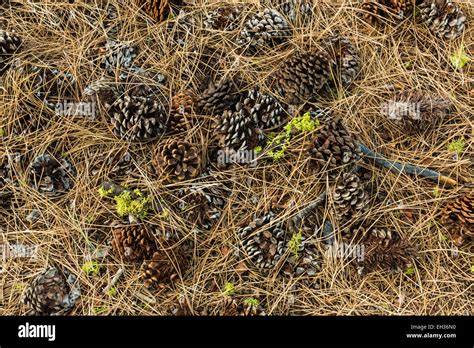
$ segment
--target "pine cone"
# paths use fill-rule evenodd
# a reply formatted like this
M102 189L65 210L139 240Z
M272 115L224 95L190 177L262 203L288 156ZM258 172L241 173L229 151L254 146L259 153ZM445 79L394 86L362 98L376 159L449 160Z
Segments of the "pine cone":
M225 316L229 317L230 316L264 316L265 313L262 307L249 301L235 299L230 296L226 296L217 304L216 308L209 313L210 315Z
M172 282L178 279L180 275L184 275L190 265L190 253L186 246L182 244L176 244L169 240L162 240L160 249L154 253L150 261L146 261L143 265L143 270L144 284L146 288L164 287L166 283Z
M304 18L310 17L313 13L312 6L313 8L312 2L308 0L271 0L276 5L276 9L293 21L297 19L298 15Z
M323 123L323 127L316 134L308 148L309 153L311 157L310 165L317 170L321 170L325 167L331 171L347 165L352 166L362 155L355 138L343 124L341 118L337 118L332 120L327 120ZM330 175L336 175L334 173Z
M138 48L134 46L130 46L130 44L125 42L118 42L111 40L107 40L105 48L105 54L100 65L102 69L105 69L109 74L114 75L117 73L121 80L125 79L127 75L127 71L131 69L138 54Z
M196 36L194 36L196 24L196 20L193 14L187 13L180 9L178 16L171 21L168 20L167 29L170 33L170 35L175 43L180 46L185 46L188 41L188 39L191 40Z
M221 115L226 110L232 110L241 97L239 92L239 88L234 80L226 79L222 79L219 83L215 84L212 82L206 90L198 97L197 104L197 109L202 113L208 115Z
M9 187L9 185L16 186L17 184L17 178L16 167L20 168L21 164L22 157L19 152L15 152L13 155L9 155L5 154L0 159L0 208L9 208L11 205L11 200L13 197L13 193Z
M103 107L107 112L111 107L118 97L118 91L115 87L112 81L105 79L100 79L89 84L83 91L83 98L85 102L95 103Z
M366 191L363 183L357 174L349 173L343 173L342 177L339 177L336 183L333 194L333 201L337 213L342 216L351 216L360 211L365 211L368 207L370 197Z
M179 133L186 132L187 130L192 128L193 122L194 113L195 97L191 92L183 92L176 95L172 97L171 103L171 107L169 123L168 127L170 132L175 133Z
M4 30L0 30L0 75L5 72L9 65L12 56L20 49L22 42L21 38L12 32L8 32Z
M246 22L244 27L240 34L239 45L245 47L245 49L252 53L257 53L268 47L273 47L286 41L287 41L291 34L287 21L279 12L273 9L265 9L265 10L254 15Z
M420 7L421 16L422 20L429 28L433 32L440 38L449 40L454 39L460 36L464 30L465 27L466 17L460 8L450 0L424 0Z
M299 104L300 102L313 101L317 100L318 94L327 82L329 78L331 68L329 58L326 53L310 52L299 51L295 53L282 64L269 79L272 88L285 99L285 102L292 104Z
M30 185L42 193L52 197L61 195L70 190L73 186L73 178L76 174L75 168L71 164L70 162L65 159L58 161L46 153L35 158L30 167L29 174L29 179Z
M151 257L156 248L148 230L145 226L140 224L141 225L130 225L114 228L112 232L113 238L113 243L112 243L114 252L126 261L133 262L140 262Z
M55 267L49 267L36 277L26 291L23 302L31 307L31 314L36 315L63 315L70 311L74 306L76 301L80 295L80 291L78 287L74 286L76 280L74 276L70 275L66 278L66 275L60 271Z
M219 146L224 149L231 149L236 151L253 149L259 142L262 138L257 129L252 117L247 109L243 107L241 103L238 103L236 107L237 111L233 112L228 110L224 112L222 116L217 119L215 127L215 133L218 139Z
M456 245L461 246L466 241L474 240L474 194L464 194L447 203L441 214L440 221L445 227Z
M238 231L238 234L242 248L254 265L259 268L270 269L274 267L285 252L286 248L285 232L282 228L282 222L274 223L273 221L275 217L274 213L270 212L260 218L258 218L252 221L249 225L242 228Z
M445 98L428 94L424 94L409 91L400 93L393 96L389 102L382 104L381 109L381 114L389 119L395 124L400 126L404 132L415 133L431 128L448 114L452 108L452 102Z
M364 0L360 8L365 12L361 15L367 22L373 24L379 20L379 18L384 18L393 17L399 20L407 18L413 15L414 11L415 0Z
M55 68L46 68L34 66L30 69L34 75L32 79L32 88L35 92L36 97L45 103L51 109L55 110L58 103L61 103L68 99L73 99L76 94L77 82L75 78L71 73L65 72Z
M242 99L241 108L247 109L257 128L263 129L267 129L279 126L284 123L288 115L288 113L280 103L270 95L264 94L255 89L249 91L246 97Z
M396 232L388 230L384 228L378 228L374 227L363 234L358 244L364 247L362 258L357 260L360 275L361 274L366 274L374 270L378 267L389 270L404 270L407 266L411 265L411 259L417 255L416 248L406 241L400 238Z
M170 199L173 204L178 210L181 216L188 222L193 225L195 224L200 227L208 229L212 226L213 220L215 220L215 210L212 206L212 201L210 196L194 185L189 188L181 189L177 191L176 196Z
M297 253L292 252L288 258L283 268L283 273L289 276L314 276L321 268L322 261L322 257L315 243L307 241L303 236L301 239L301 243L297 252Z
M336 87L336 83L340 83L346 89L355 79L358 76L361 69L359 53L356 48L350 40L344 37L338 36L332 36L325 42L324 47L329 56L335 63L335 67L332 78L329 82L329 87Z
M135 0L136 4L141 7L141 8L145 13L156 21L161 22L168 19L171 9L171 5L181 5L183 1L179 0Z
M160 174L166 177L166 181L177 182L191 179L199 176L201 169L201 155L197 147L187 142L175 139L170 139L165 143L157 147L153 159L153 163L157 174Z
M230 31L236 30L239 26L239 21L245 6L240 5L228 4L224 4L224 5L206 14L203 22L205 29L209 30Z
M132 141L144 141L156 138L164 134L167 128L166 127L168 117L167 112L167 108L161 100L154 96L150 97L131 95L126 94L118 98L114 103L109 111L110 119L113 128L113 132L117 137Z

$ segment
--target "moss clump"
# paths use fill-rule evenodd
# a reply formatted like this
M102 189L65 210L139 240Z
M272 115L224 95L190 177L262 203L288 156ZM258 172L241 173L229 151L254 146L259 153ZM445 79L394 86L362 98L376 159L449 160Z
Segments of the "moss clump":
M455 70L459 70L463 68L465 65L471 61L471 59L466 53L463 46L461 46L458 51L454 54L450 56L450 61L453 66Z
M300 256L299 255L299 252L302 246L302 237L301 230L300 232L293 234L293 235L288 244L288 247L291 253L296 257Z
M110 297L115 297L117 294L117 289L114 287L110 287L107 291L107 295Z
M415 268L412 266L411 266L407 268L404 272L405 275L410 276L414 275L415 273Z
M83 271L89 276L96 276L98 275L100 271L100 267L97 261L87 261L82 267Z
M458 138L460 139L453 140L448 146L448 150L453 153L454 153L458 156L459 156L463 153L465 145L465 139L463 138Z
M105 189L105 188L101 186L98 190L98 192L101 198L103 198L108 197L114 193L114 189L113 188Z
M308 112L301 116L295 117L284 126L284 132L277 134L271 134L269 137L269 141L266 145L272 148L276 148L275 150L271 150L267 153L275 161L279 160L285 156L285 152L292 137L297 133L303 133L312 131L319 127L319 121L312 119L311 114Z
M260 304L259 300L254 298L246 298L244 301L245 304L249 306L256 307L258 307Z
M224 287L224 295L229 296L235 293L235 287L233 283L226 283Z
M124 191L119 195L115 196L114 199L116 203L116 211L119 216L123 216L132 215L140 218L144 218L148 212L149 204L151 201L150 197L146 197L139 189L136 189L132 191Z

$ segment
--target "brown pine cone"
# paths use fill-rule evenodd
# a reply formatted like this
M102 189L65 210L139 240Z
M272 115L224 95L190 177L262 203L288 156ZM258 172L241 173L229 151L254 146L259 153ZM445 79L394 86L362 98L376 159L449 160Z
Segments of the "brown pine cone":
M343 173L342 177L339 177L336 183L333 193L333 201L337 213L342 216L350 216L360 211L367 210L370 197L366 191L363 183L357 174L349 173Z
M241 97L239 90L238 82L230 79L223 79L217 83L211 82L207 89L197 98L197 108L200 113L207 115L220 115L227 110L233 110L235 106Z
M323 127L316 134L308 148L311 159L310 166L319 171L326 167L331 171L347 165L351 166L358 161L362 154L359 148L355 137L343 124L341 118L323 120ZM335 175L338 173L334 172L330 175Z
M420 9L422 20L429 28L433 32L440 38L449 40L454 39L460 36L464 30L466 21L466 16L458 6L450 0L426 0L420 5Z
M144 285L148 288L163 288L165 284L170 283L176 280L186 272L190 265L190 257L191 255L187 247L183 244L177 244L172 240L163 240L160 243L159 250L154 253L150 260L144 262L143 269Z
M452 104L450 100L446 98L434 95L412 91L408 91L396 94L387 102L382 104L381 109L381 114L386 117L395 124L401 127L403 131L411 134L423 131L434 127L437 123L445 118L452 108Z
M181 5L183 1L179 0L135 0L136 4L141 7L144 12L156 21L161 22L167 19L170 13L172 5Z
M170 117L168 121L168 133L181 133L186 131L192 127L193 122L194 112L195 96L190 92L183 92L173 96L171 102L171 106Z
M7 69L12 56L16 52L20 49L22 42L19 36L11 32L8 32L4 30L0 30L0 75Z
M152 162L154 166L155 173L163 176L164 180L168 182L177 182L192 179L200 175L201 171L201 155L197 147L185 141L170 138L163 144L156 147Z
M441 214L440 221L445 227L456 245L460 246L466 241L474 239L474 194L464 194L455 198L454 200L451 200L443 210Z
M156 247L151 237L149 232L145 226L141 224L136 225L128 225L114 228L112 232L113 238L112 246L115 253L126 261L133 262L140 262L151 257Z
M79 287L75 286L76 278L72 275L66 274L62 272L55 267L48 267L34 279L30 285L26 290L23 300L23 302L31 307L31 314L36 315L63 315L70 311L74 306L76 301L80 295Z
M283 97L286 103L293 104L303 103L309 101L315 101L323 87L328 81L330 75L331 65L329 58L325 52L317 52L297 51L290 57L283 62L269 79L270 88Z

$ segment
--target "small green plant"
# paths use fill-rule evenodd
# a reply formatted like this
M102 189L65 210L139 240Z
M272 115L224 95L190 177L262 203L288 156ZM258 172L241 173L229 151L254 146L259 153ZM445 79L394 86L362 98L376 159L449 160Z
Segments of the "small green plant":
M113 188L105 189L105 188L101 186L98 190L98 192L101 198L109 197L109 196L113 194L114 190Z
M448 149L451 153L455 153L458 157L459 156L463 153L465 145L465 140L464 138L461 138L454 140L448 145Z
M165 209L159 214L157 215L161 218L167 218L169 215L169 211L166 209ZM182 209L185 210L184 206Z
M470 271L472 272L470 273L474 273L474 265L471 265Z
M311 114L308 112L301 116L295 117L289 122L284 126L284 132L277 134L273 134L275 133L269 135L269 140L267 144L270 148L277 148L274 150L269 150L268 155L275 161L279 160L285 156L285 152L292 137L295 132L302 133L308 132L312 131L317 128L320 124L318 120L314 120L311 118Z
M456 70L458 70L462 69L465 65L471 61L471 59L466 53L463 46L461 46L456 53L450 56L450 61L453 66Z
M255 298L251 298L253 297L249 298L246 298L244 301L244 302L247 306L258 307L260 304L259 300Z
M2 137L6 135L6 131L2 128L0 128L0 137Z
M93 307L92 311L93 311L94 314L100 314L104 313L108 310L108 306L104 305L100 305L102 306L97 306Z
M449 238L445 235L444 234L440 234L440 240L443 241L448 241Z
M435 198L440 198L441 195L439 186L436 186L433 191L433 194Z
M85 273L89 276L94 276L98 275L100 271L100 267L97 261L87 261L87 262L83 264L82 268Z
M106 292L109 297L115 297L117 294L117 289L115 287L111 287L107 289L107 292Z
M262 147L260 146L258 146L254 148L254 152L257 154L262 152Z
M140 218L144 218L148 212L148 206L151 201L150 197L146 197L139 189L136 189L132 191L125 190L121 194L114 197L116 204L116 208L118 216L126 216L130 214Z
M224 295L229 296L235 293L235 287L233 283L226 283L224 287Z
M414 275L415 273L415 268L412 266L411 266L407 268L404 272L405 275L410 276Z
M300 256L299 255L299 251L301 250L302 244L302 237L301 230L300 232L293 234L293 235L288 244L288 247L291 253L296 257Z

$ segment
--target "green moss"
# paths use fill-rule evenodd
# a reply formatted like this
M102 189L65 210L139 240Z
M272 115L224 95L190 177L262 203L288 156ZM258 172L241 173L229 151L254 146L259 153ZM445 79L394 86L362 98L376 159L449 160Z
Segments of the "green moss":
M436 186L433 191L433 194L435 198L439 198L441 196L441 192L440 191L439 186Z
M105 188L101 186L98 190L98 192L101 198L104 198L109 196L113 194L114 190L112 187L108 189L105 189Z
M99 274L100 268L100 267L97 261L87 261L82 267L83 271L89 276L95 276Z
M300 256L299 255L299 252L302 246L302 237L301 230L300 232L293 234L293 235L288 244L288 247L291 253L296 257Z
M94 306L92 310L94 314L100 314L104 313L108 310L108 306L104 305L100 306Z
M143 193L140 190L136 189L132 191L124 191L119 195L114 197L116 204L116 210L118 215L121 216L133 215L137 217L142 218L146 216L148 212L148 206L151 201L150 197L145 197Z
M233 283L226 283L224 287L224 295L228 296L234 294L235 292L235 287Z
M455 140L448 144L448 150L453 153L455 153L459 156L463 153L465 145L465 140L464 138L460 138Z
M260 304L259 300L254 298L246 298L244 301L245 304L249 306L256 307L258 307Z
M471 273L474 273L474 265L471 265L470 269Z
M284 128L286 132L286 136L289 137L294 129L301 133L308 132L312 131L318 127L319 127L319 121L317 120L313 120L309 111L302 116L294 117Z
M411 266L407 268L404 272L405 275L410 276L414 275L415 273L415 268L412 266Z
M257 154L262 152L262 147L260 146L258 146L254 148L255 153Z
M114 287L110 287L107 291L107 295L111 297L115 297L117 294L117 289Z
M158 215L161 218L167 218L169 215L169 211L165 209ZM187 208L183 208L184 211Z
M463 46L461 46L458 51L454 54L450 56L450 61L453 66L456 70L458 70L462 69L465 65L471 61L471 59L466 53Z
M0 128L0 137L2 137L6 135L6 131L2 128Z

